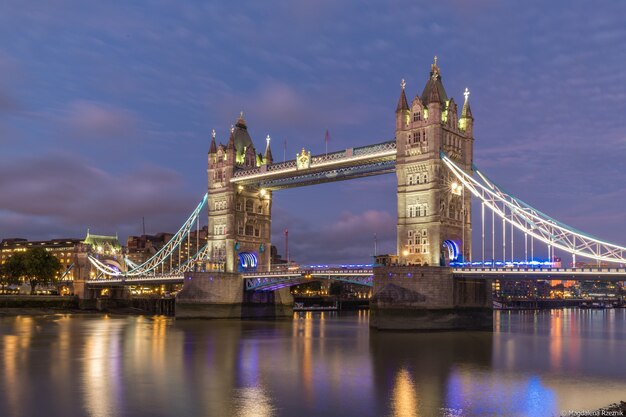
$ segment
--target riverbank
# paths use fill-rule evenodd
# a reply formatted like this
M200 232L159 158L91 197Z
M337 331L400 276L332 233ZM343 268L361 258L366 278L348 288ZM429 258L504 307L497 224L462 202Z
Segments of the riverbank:
M8 295L1 295L0 300L0 316L33 315L62 314L79 314L102 313L137 315L174 315L175 302L174 298L134 298L119 300L104 298L81 303L77 296Z
M80 310L78 297L70 296L54 296L32 295L2 295L0 298L0 312L6 309L45 310Z

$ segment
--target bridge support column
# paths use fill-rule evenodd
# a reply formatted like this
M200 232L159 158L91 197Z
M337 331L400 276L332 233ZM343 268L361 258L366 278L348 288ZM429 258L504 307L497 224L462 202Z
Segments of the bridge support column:
M185 274L183 289L177 294L175 314L177 318L247 318L288 316L292 314L293 299L286 288L272 292L244 292L244 280L240 274L225 272L191 272Z
M492 330L492 303L491 282L487 280L454 277L451 268L440 267L402 266L374 267L374 282L373 295L370 305L370 327L381 330L409 330L428 331L451 330Z

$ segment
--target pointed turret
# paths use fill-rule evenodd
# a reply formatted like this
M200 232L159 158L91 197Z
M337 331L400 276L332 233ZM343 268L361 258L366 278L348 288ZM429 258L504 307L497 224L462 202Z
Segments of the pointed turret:
M467 87L464 93L465 99L461 114L459 121L459 126L460 130L464 131L468 137L473 137L473 118L471 109L469 101L469 97L470 93Z
M401 93L398 102L396 112L400 112L404 110L408 110L409 108L407 99L405 93L405 88L406 84L404 79L402 79L401 84Z
M406 82L403 78L401 81L401 92L400 97L398 101L396 112L396 130L400 130L406 128L409 122L409 116L410 112L408 104L405 93Z
M270 141L271 139L269 133L266 138L266 142L267 142L266 148L264 156L264 163L268 165L273 163L273 158L270 146Z
M469 99L470 92L469 91L467 87L464 92L465 100L462 110L461 117L464 118L468 118L473 120L473 118L470 106Z
M217 148L215 139L216 135L215 129L212 129L212 138L209 151L209 154L214 154L217 152Z
M230 132L231 132L226 147L227 150L231 150L234 149L234 126L231 125Z
M438 102L444 106L448 99L442 80L440 69L437 64L437 56L434 57L434 62L431 66L431 70L429 79L426 84L422 93L421 99L424 104L429 104L434 102Z

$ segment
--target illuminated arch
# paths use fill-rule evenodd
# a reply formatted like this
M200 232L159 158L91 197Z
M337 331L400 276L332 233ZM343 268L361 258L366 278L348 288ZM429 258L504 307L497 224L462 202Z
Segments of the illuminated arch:
M242 252L238 254L239 260L239 266L241 270L249 270L257 268L258 261L257 257L255 253L246 252Z
M460 252L458 244L454 241L448 239L443 242L443 247L447 249L448 253L448 259L451 261L457 261L460 255Z

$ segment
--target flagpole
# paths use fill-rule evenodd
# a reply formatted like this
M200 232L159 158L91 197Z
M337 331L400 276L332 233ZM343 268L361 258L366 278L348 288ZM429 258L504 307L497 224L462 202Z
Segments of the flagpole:
M284 161L282 162L286 162L286 153L287 141L285 138L284 143Z
M329 133L327 128L325 136L325 153L327 157L328 151L328 147Z

